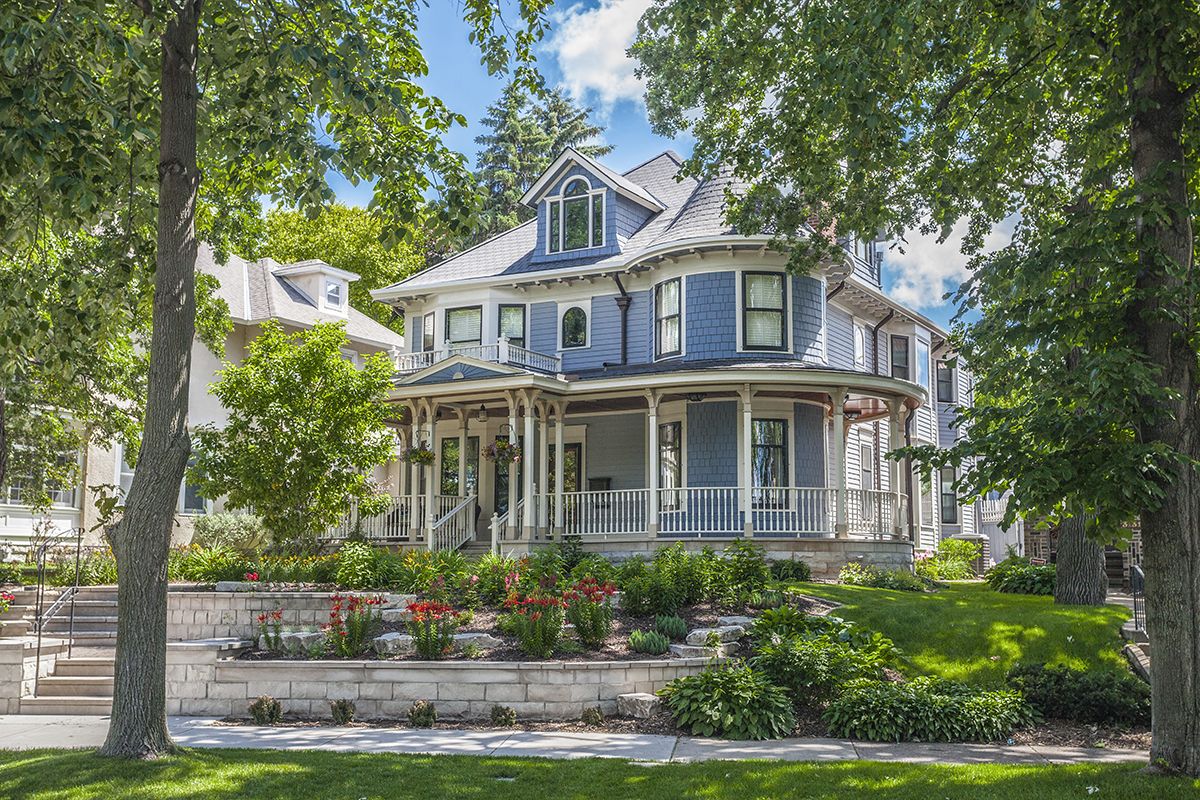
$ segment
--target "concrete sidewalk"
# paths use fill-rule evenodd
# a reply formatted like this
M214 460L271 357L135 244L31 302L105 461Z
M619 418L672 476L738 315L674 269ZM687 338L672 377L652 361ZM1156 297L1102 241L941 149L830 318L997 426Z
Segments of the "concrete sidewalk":
M271 749L560 758L612 757L651 762L690 762L710 760L753 759L800 761L832 761L863 760L955 765L989 763L1022 764L1117 763L1147 763L1149 754L1145 751L1014 745L950 744L881 744L832 739L795 739L758 742L739 742L668 735L523 731L329 727L283 728L217 725L211 718L175 717L168 721L176 742L186 747ZM0 749L65 748L91 748L101 745L108 727L108 717L85 717L0 715Z

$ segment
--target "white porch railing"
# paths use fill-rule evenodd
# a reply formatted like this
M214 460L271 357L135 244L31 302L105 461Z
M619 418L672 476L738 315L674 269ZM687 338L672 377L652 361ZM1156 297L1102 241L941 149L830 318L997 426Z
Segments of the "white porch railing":
M903 527L906 514L906 497L891 492L871 490L847 489L847 530L851 535L868 536L879 538L890 535L898 525ZM897 508L897 497L901 499Z
M512 344L504 339L494 343L471 345L452 345L448 343L438 350L404 354L395 349L392 354L396 371L401 374L410 374L457 356L461 356L491 363L505 364L552 374L561 372L562 362L559 356L541 353L530 349Z
M836 489L814 487L781 487L777 488L756 488L751 491L752 517L754 535L775 536L816 537L832 535L835 530L837 493Z
M404 544L424 543L427 528L430 521L426 512L428 499L424 495L414 496L390 496L385 510L373 515L361 515L357 502L352 501L347 514L339 524L327 531L323 538L327 541L338 542L353 538L361 538L370 541ZM471 521L473 525L473 498L465 498L454 495L435 495L433 499L433 520L435 527L467 500L472 500L472 514Z
M452 509L437 520L432 529L433 550L457 550L475 537L475 521L476 499L474 494L460 500Z
M706 534L714 535L739 536L745 531L740 501L740 490L735 487L686 487L686 488L659 489L659 535L677 537L696 536Z
M1007 496L1002 498L994 500L984 500L980 501L980 518L982 523L987 524L997 524L1002 520L1007 508L1008 500Z
M563 493L563 533L567 535L590 536L631 535L644 535L647 531L648 489L630 489L626 490L569 492Z

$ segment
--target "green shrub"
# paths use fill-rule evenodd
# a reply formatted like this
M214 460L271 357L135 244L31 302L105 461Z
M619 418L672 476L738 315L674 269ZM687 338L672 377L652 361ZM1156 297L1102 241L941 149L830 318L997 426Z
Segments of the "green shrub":
M658 615L655 620L655 630L672 640L677 641L681 641L686 638L688 631L688 626L685 620L678 616L672 615Z
M220 546L209 548L190 546L181 551L177 567L180 577L185 580L202 583L213 583L221 581L242 581L246 574L253 571L253 564L238 552L228 547Z
M973 540L948 538L942 541L935 552L924 554L918 554L914 562L914 572L920 577L929 581L948 580L966 580L976 577L974 563L983 550L979 542Z
M728 573L730 586L736 593L748 595L765 588L770 578L770 571L767 564L763 548L754 542L739 538L727 546L724 553L724 559Z
M490 720L492 725L496 727L512 727L516 725L518 720L516 710L510 707L497 704L492 706L490 713Z
M852 561L847 563L839 572L839 582L844 584L904 591L924 591L927 585L921 578L906 570L896 569L892 570L879 568L872 565L867 565Z
M696 675L673 680L660 692L677 725L694 735L713 736L735 739L768 739L785 737L796 727L793 706L785 690L772 683L766 676L746 665L733 665L710 668Z
M784 560L775 560L770 563L770 572L773 579L778 581L795 582L809 581L811 577L811 570L807 563L798 559L788 559Z
M481 597L485 602L495 605L502 603L507 597L510 591L510 584L518 575L518 563L516 559L496 554L489 553L482 556L474 566L474 573L479 579L477 589Z
M634 616L643 617L674 614L681 606L675 585L658 571L649 571L644 575L626 581L622 586L621 606L623 610Z
M701 557L689 554L681 542L676 542L673 546L661 549L655 554L651 568L661 583L670 586L675 599L679 606L695 605L705 597L705 572Z
M19 563L9 562L0 562L0 585L22 584L23 580L23 572Z
M983 690L936 678L922 677L907 683L891 683L869 680L852 681L827 707L824 718L833 736L885 742L914 741L933 742L992 741L1006 739L1014 730L1031 725L1036 721L1036 713L1018 692L1010 690Z
M336 583L342 587L352 589L380 588L380 582L377 570L376 548L364 542L348 541L343 544L337 554Z
M985 574L985 578L990 586L998 592L1035 595L1053 595L1055 586L1055 567L1051 565L1033 565L1025 558L1011 557L992 568Z
M616 567L604 557L597 554L586 554L577 562L570 572L571 579L577 581L587 578L592 578L601 583L616 583L618 572Z
M433 703L426 700L419 700L414 702L408 711L408 718L411 725L416 728L430 728L437 722L437 712Z
M665 635L657 631L650 631L635 630L629 635L629 648L635 652L653 655L660 655L669 652L669 640Z
M279 701L271 696L262 695L248 705L248 710L256 725L278 725L282 719L282 707Z
M1040 664L1017 665L1007 674L1008 685L1021 693L1034 708L1045 717L1094 724L1112 724L1126 726L1149 726L1151 719L1151 695L1149 686L1133 674L1109 671L1072 669L1064 666L1047 666Z
M333 721L335 725L347 725L354 721L356 713L356 707L354 701L347 699L330 700L329 702Z
M205 548L222 547L234 550L248 557L252 557L267 547L269 539L269 535L260 518L256 515L227 512L220 512L200 516L195 519L191 543Z
M555 543L554 548L557 552L559 569L561 569L563 575L570 575L586 555L582 547L582 537L578 535L564 535Z
M338 555L309 556L281 555L265 555L258 558L251 566L251 571L259 573L259 582L267 583L308 584L328 585L335 583L338 566Z
M78 577L80 586L110 585L117 583L117 573L115 557L109 548L84 550L80 555ZM75 549L69 549L56 554L48 570L48 582L55 586L69 586L74 584L76 575ZM15 575L20 576L19 566L11 565L16 568ZM18 581L19 577L11 581L0 579L0 583Z
M605 719L603 711L599 706L590 706L584 708L581 717L581 722L585 725L592 727L603 726Z
M753 667L761 671L774 683L790 691L794 701L800 704L811 704L823 702L835 694L840 686L851 680L867 677L877 679L882 677L883 658L876 649L857 649L850 643L819 636L812 638L791 638L765 643L759 647L751 662Z

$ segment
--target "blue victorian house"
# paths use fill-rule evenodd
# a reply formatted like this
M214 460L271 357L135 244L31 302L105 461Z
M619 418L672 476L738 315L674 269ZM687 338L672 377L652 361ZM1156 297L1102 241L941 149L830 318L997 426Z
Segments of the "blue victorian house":
M698 547L753 536L774 557L802 557L825 575L852 559L894 566L910 564L915 550L934 548L943 536L975 534L976 511L953 498L953 473L926 476L884 456L904 443L948 443L953 406L970 402L970 377L952 365L944 330L882 292L879 254L871 243L847 241L845 261L820 274L792 275L766 235L743 235L725 223L726 192L739 190L727 177L702 181L680 176L681 158L668 151L622 174L568 148L522 197L537 217L373 295L405 314L407 347L393 352L399 374L393 394L409 442L425 455L392 471L393 508L373 518L350 518L342 531L409 546L523 551L562 536L578 536L585 549L614 554L645 552L677 540Z

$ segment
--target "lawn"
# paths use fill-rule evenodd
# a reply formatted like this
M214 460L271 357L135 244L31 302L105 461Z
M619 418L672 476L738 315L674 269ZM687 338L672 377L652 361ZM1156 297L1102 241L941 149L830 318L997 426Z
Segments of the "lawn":
M985 684L1001 683L1007 670L1017 661L1063 664L1078 668L1128 669L1121 652L1120 628L1131 612L1117 605L1097 608L1055 606L1050 597L998 593L982 583L954 583L932 594L815 583L796 584L799 591L845 604L832 613L887 635L902 649L914 672Z
M1136 766L1039 767L986 765L943 767L893 763L852 762L817 764L778 762L711 762L691 764L643 765L613 760L564 761L468 757L201 749L154 762L123 762L101 759L83 751L0 752L0 797L28 800L136 800L310 798L321 800L364 800L441 797L498 800L569 800L573 798L672 800L683 797L710 800L754 798L862 798L882 800L1008 800L1027 796L1044 800L1077 800L1091 796L1112 800L1195 798L1200 782L1143 775Z

